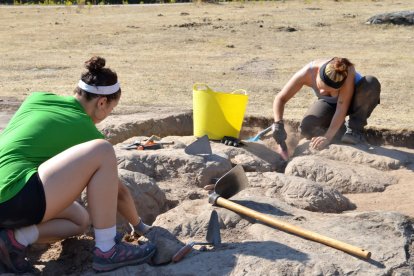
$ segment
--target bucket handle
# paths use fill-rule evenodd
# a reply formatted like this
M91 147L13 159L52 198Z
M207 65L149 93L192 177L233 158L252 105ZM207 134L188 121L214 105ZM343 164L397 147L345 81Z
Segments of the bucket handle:
M193 86L193 90L196 91L213 91L207 84L203 83L195 83ZM247 95L247 91L243 89L238 89L231 92L229 93L234 94L242 94ZM204 87L204 89L199 89L199 87Z
M202 83L195 83L193 86L193 90L196 91L212 91L210 87L206 84ZM204 89L199 89L200 85L202 87L204 87Z
M247 91L243 89L238 89L230 93L233 94L242 94L247 95Z

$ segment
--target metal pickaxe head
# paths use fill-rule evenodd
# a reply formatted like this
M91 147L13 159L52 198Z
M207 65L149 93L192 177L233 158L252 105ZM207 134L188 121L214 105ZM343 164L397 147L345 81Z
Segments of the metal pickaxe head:
M226 199L230 198L248 186L248 180L243 168L241 165L237 165L234 167L219 179L216 183L214 188L214 192L209 196L209 202L214 205L218 197L222 197Z

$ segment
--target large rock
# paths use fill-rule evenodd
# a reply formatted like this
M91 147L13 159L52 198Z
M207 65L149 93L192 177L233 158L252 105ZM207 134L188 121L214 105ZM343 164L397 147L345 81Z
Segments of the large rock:
M150 241L152 243L156 246L157 250L153 257L152 256L151 264L156 265L166 264L171 262L172 258L185 244L180 241L177 237L167 230L161 227L153 226L151 230L144 237L140 237L140 242L146 242Z
M184 150L186 144L180 143L176 140L173 140L179 145L168 146L158 150L123 150L120 144L115 146L116 153L118 160L118 167L120 168L145 174L153 178L158 181L173 179L177 181L200 187L210 184L213 178L220 177L232 168L231 163L227 156L222 156L217 154L207 155L192 155L186 154ZM171 136L164 139L171 141Z
M128 188L134 200L135 206L139 214L143 221L150 224L154 221L157 216L167 210L167 200L165 194L157 185L153 179L141 173L125 170L119 169L119 175L121 180ZM122 219L118 218L118 223L122 223Z
M277 198L291 205L301 209L317 212L332 213L339 213L348 210L355 209L355 205L334 188L324 186L314 181L299 177L286 175L279 173L267 172L265 173L247 173L251 189L257 190L259 194L272 198Z
M122 183L126 185L129 190L134 201L135 207L143 221L150 224L153 222L158 215L164 212L168 209L167 200L164 192L159 188L155 182L155 180L142 173L119 169L118 173ZM87 189L82 192L80 199L80 203L85 206L88 206ZM127 227L127 223L123 217L118 214L117 223L121 229Z
M374 16L370 18L365 22L368 24L385 24L406 25L414 25L414 11L401 11L399 12L395 12L379 14Z
M340 161L331 160L318 156L300 156L292 159L287 166L285 172L288 175L296 176L306 178L327 186L333 187L342 193L356 193L379 192L384 191L386 187L395 183L397 179L385 173L375 169L361 165L359 166Z
M409 153L400 151L396 149L381 147L383 146L371 146L362 144L358 145L344 145L332 144L325 149L319 151L309 148L309 141L303 140L295 151L294 156L310 155L314 155L333 160L344 161L342 162L359 164L368 166L382 171L387 170L395 170L408 165L412 157Z
M158 216L154 224L154 225L162 227L166 229L178 237L183 238L191 239L202 242L205 241L206 232L211 213L214 208L212 205L207 205L208 201L206 197L205 199L200 199L184 202L175 208L170 210L163 215Z
M106 137L113 145L124 141L132 137L139 136L147 136L156 135L162 137L169 135L191 135L193 131L192 113L187 110L177 110L180 108L175 106L172 110L168 110L165 108L157 108L159 111L153 109L147 110L137 114L115 115L110 116L98 125L98 128L104 133Z

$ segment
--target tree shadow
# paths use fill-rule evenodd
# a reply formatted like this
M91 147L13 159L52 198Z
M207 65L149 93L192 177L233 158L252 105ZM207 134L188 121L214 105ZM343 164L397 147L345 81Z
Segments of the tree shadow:
M232 200L234 202L258 212L278 216L292 216L292 215L281 210L270 204L264 203L260 203L252 201L246 200ZM300 238L312 241L317 243L317 241L311 240L300 235L286 231L282 229L276 227L255 219L244 215L238 214L242 217L252 223L258 223L274 229ZM344 253L348 254L353 257L367 262L379 268L385 268L385 265L380 262L373 259L364 259L346 252Z
M222 244L217 250L236 249L236 253L241 253L243 255L253 256L272 261L281 260L283 259L291 261L306 262L309 260L308 254L300 251L281 243L273 241L251 241L247 242L236 243L226 244Z
M255 257L273 262L279 261L284 261L301 263L305 263L309 261L308 254L302 252L283 244L273 241L250 241L246 242L224 243L212 250L204 251L194 250L181 261L181 262L170 265L156 272L162 275L168 271L170 275L181 275L170 272L176 271L178 272L189 268L187 267L197 267L198 273L190 273L187 275L201 275L205 273L204 275L229 275L233 272L240 260L241 256L246 256Z
M198 267L198 271L208 271L209 275L228 275L233 274L241 256L246 256L255 257L273 262L275 263L275 267L277 262L286 262L286 266L291 266L292 262L296 262L306 266L306 263L310 261L310 258L308 254L286 245L273 241L250 241L246 242L224 243L217 247L211 250L203 251L194 250L179 263L169 265L170 268L176 266L176 270L168 270L169 272L174 271L180 271L189 266ZM350 255L356 259L366 262L380 269L386 268L384 264L373 259L367 260ZM210 267L213 263L214 268L210 268ZM253 263L258 263L254 259ZM220 274L217 273L219 267ZM199 275L190 273L189 275ZM159 271L162 275L163 270Z
M280 216L292 216L292 215L281 210L270 204L266 203L257 202L249 200L232 200L232 202L239 204L243 206L251 209L258 212L271 215Z
M283 172L285 167L286 167L287 163L281 156L277 151L271 149L267 146L263 144L255 142L247 142L243 141L244 146L243 144L242 148L251 154L264 161L269 164L275 164L276 166L276 171L281 172Z

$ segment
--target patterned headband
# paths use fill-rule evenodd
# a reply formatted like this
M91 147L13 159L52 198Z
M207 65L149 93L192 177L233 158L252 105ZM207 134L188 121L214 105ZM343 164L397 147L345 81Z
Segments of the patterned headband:
M319 74L322 81L327 85L335 89L339 89L344 83L347 77L346 75L341 81L336 82L329 78L325 71L327 66L332 59L331 60L322 65L322 66L319 71Z

